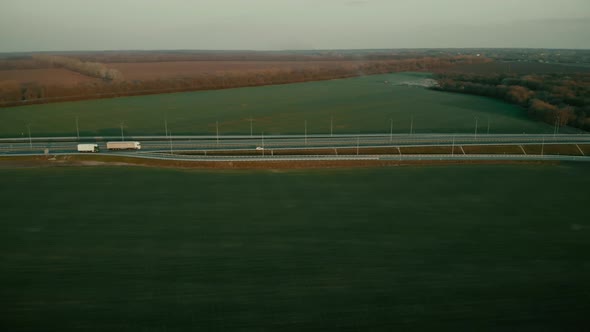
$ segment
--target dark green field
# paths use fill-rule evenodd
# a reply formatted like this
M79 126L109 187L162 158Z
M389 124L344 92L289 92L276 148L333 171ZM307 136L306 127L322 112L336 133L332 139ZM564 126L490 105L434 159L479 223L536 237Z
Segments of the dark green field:
M76 116L79 120L80 135L85 136L97 136L120 135L120 125L123 121L126 135L165 135L164 119L168 119L168 127L173 135L204 134L215 134L218 121L220 134L250 134L250 117L253 117L253 132L259 134L303 134L306 120L309 134L329 133L332 117L334 133L390 133L390 118L394 121L394 133L408 133L412 117L414 133L451 133L474 132L476 116L480 133L487 132L488 119L491 133L553 133L553 126L530 120L522 108L499 101L482 97L433 91L418 87L399 86L403 82L423 80L431 75L422 73L399 73L338 80L250 88L155 95L16 107L0 109L0 137L28 137L27 124L33 136L76 136ZM562 128L561 133L570 132L574 129Z
M586 164L554 166L454 166L342 170L206 172L139 168L85 168L1 169L0 204L0 331L134 330L155 331L263 330L408 331L475 331L492 330L541 331L588 330L590 326L590 225L587 217L590 180Z

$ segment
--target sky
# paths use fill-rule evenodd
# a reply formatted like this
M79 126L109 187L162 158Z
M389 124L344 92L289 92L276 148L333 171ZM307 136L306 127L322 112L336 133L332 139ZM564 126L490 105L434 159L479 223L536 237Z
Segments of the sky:
M44 0L0 0L0 52L91 50L149 50L172 49L217 50L283 50L405 48L497 47L556 48L590 49L590 0L326 0Z

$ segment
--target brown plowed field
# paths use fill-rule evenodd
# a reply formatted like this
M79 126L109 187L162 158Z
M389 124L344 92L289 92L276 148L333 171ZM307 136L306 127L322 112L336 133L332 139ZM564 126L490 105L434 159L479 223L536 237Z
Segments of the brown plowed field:
M205 74L214 74L227 72L240 73L245 73L268 70L287 70L292 69L327 68L338 68L341 66L352 65L356 63L355 61L180 61L176 62L157 62L135 63L107 63L108 67L119 70L123 75L125 80L146 80L193 77Z
M50 68L48 69L32 69L10 70L0 70L0 81L14 81L18 83L26 83L33 82L44 85L74 86L79 83L99 82L99 79L86 76L69 70L57 68Z

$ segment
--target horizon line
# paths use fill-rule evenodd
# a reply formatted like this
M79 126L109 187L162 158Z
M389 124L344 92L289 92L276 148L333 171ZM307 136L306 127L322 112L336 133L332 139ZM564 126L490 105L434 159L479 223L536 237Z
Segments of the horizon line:
M152 49L82 49L60 50L40 50L18 51L0 51L0 54L58 53L63 52L69 53L80 52L156 52L160 51L177 52L243 52L260 53L283 52L326 52L349 51L397 51L428 50L563 50L586 51L590 51L590 48L573 48L551 47L401 47L399 48L328 48L306 49L264 49L260 50L252 49L192 49L188 48Z

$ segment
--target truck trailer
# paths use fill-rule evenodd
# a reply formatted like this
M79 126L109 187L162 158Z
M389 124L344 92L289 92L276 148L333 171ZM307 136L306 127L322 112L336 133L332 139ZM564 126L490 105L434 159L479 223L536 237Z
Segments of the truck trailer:
M140 142L118 141L120 142L108 142L106 143L107 147L107 149L112 150L140 150L141 146Z
M98 144L78 144L77 147L77 151L80 152L87 152L92 153L99 152L99 149Z

